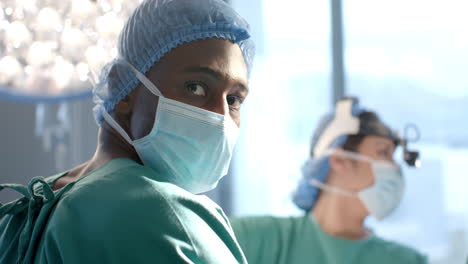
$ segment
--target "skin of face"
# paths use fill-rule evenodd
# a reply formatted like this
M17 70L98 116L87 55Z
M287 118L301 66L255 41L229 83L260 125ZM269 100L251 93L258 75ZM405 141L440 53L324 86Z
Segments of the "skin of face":
M145 75L160 91L165 97L232 118L235 123L240 127L240 108L248 94L248 71L241 51L238 45L227 40L219 39L205 39L184 44L172 50L150 69ZM113 112L109 113L129 135L134 140L141 138L149 134L153 127L156 114L158 98L140 83L130 94L117 104ZM127 158L142 163L133 147L108 124L104 121L99 129L98 142L95 154L90 160L70 170L67 175L55 182L54 190L60 189L67 184L80 178L111 160L118 158Z
M375 178L370 162L364 161L356 160L336 155L331 155L330 160L331 168L332 172L329 179L326 180L328 184L351 192L356 193L375 184ZM385 161L394 163L393 155L395 150L395 146L392 140L386 137L374 136L366 136L358 147L357 149L357 153L368 157L374 160ZM355 199L357 203L356 206L356 212L361 212L368 215L369 213L362 203L357 199Z
M241 51L238 45L227 40L219 39L207 39L184 44L174 49L166 55L145 74L148 78L160 91L164 97L175 100L232 118L235 123L240 127L240 108L248 94L248 77L247 68ZM158 98L147 89L141 83L127 98L117 105L114 116L134 140L144 137L152 130L156 113Z

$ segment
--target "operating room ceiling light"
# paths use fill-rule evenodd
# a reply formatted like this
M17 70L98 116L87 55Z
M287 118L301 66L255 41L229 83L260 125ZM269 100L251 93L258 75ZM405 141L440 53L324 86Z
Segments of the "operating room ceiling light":
M97 71L116 55L115 41L126 19L132 10L141 1L107 0L74 0L70 1L50 0L1 0L0 5L0 96L4 94L33 97L64 96L92 90L88 77L90 71Z

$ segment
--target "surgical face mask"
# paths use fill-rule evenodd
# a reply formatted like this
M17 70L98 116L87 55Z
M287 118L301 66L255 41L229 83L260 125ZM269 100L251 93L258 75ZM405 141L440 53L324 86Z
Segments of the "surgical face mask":
M146 88L159 97L153 128L147 136L133 141L125 131L109 114L104 111L103 116L108 123L134 147L144 165L153 169L168 181L195 194L206 192L215 188L221 178L227 174L239 128L229 116L225 116L177 101L165 98L152 82L126 62L122 62L133 71Z
M399 166L389 162L374 160L366 156L351 152L343 151L334 151L333 154L340 155L356 160L365 161L371 163L373 174L376 182L371 186L355 193L325 184L313 178L310 183L315 186L325 191L333 192L342 195L358 197L368 210L371 215L380 220L391 214L401 201L404 191L404 180L401 169Z

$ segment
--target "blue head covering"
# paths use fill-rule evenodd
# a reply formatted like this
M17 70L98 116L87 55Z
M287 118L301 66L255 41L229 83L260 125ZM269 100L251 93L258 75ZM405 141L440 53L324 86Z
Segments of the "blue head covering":
M254 45L250 37L250 31L248 23L241 17L227 4L221 0L145 0L135 10L129 18L119 36L117 45L119 58L126 60L140 72L144 74L167 53L181 44L203 39L212 38L226 39L238 44L242 52L249 74L251 70L254 54ZM118 71L110 80L109 74L114 71L113 67L117 64L117 59L108 64L102 69L99 82L93 91L95 105L94 112L96 121L100 124L102 120L102 111L111 112L120 101L136 88L139 82L131 72Z
M302 168L302 176L293 195L293 202L301 209L305 211L310 211L313 207L318 198L319 192L319 188L310 184L311 179L315 179L323 183L325 183L327 177L330 171L330 162L328 156L323 156L315 157L313 156L307 159ZM312 138L311 149L313 150L326 129L335 118L335 112L323 116ZM342 147L346 143L348 136L346 135L342 135L335 140L329 147L330 148ZM360 115L364 110L360 108L357 102L353 104L352 115L356 117Z

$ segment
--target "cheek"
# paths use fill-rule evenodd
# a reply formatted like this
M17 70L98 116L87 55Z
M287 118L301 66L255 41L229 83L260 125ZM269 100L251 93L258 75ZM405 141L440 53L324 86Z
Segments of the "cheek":
M144 102L142 101L138 102L141 104L135 106L135 110L132 116L132 124L131 122L132 135L134 140L139 139L149 134L153 127L155 118L155 114L157 105L157 99L155 95L153 99L150 95Z
M232 116L231 114L231 117L236 125L240 128L241 122L240 116Z
M369 164L360 162L361 163L356 163L352 165L351 173L350 174L348 185L350 190L357 192L369 187L374 184L374 178L372 170L370 165Z
M366 163L367 164L361 164L359 167L360 172L359 174L361 186L359 187L362 189L369 187L375 183L375 179L373 173L373 171L371 165Z
M240 127L241 123L241 115L240 110L236 111L230 111L228 107L228 112L231 118L238 127Z

